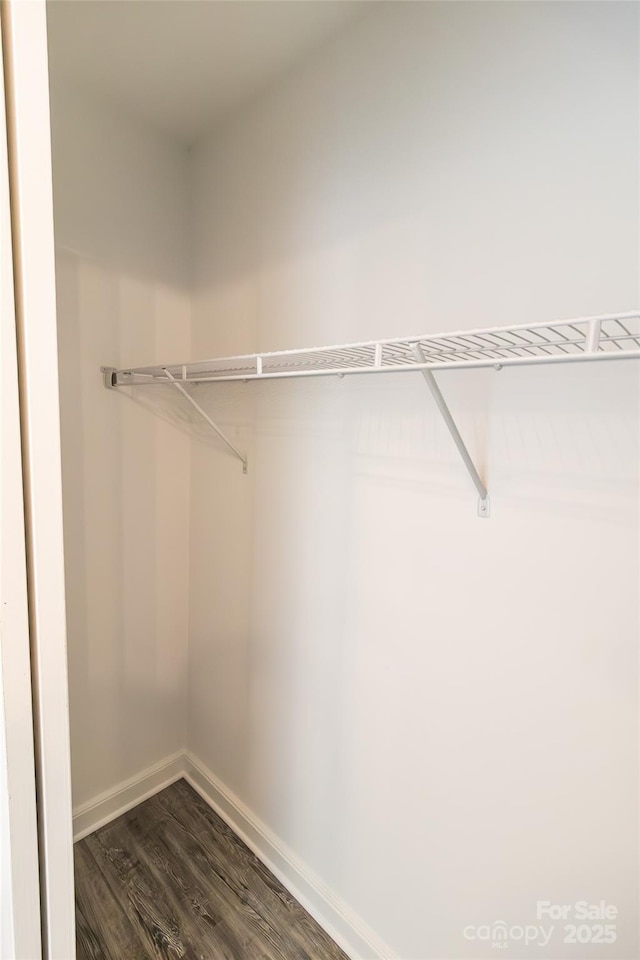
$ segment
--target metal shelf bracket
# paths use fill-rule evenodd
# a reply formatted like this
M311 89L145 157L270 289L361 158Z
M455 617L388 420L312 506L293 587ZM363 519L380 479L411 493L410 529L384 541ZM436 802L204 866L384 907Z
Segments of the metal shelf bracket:
M117 380L117 373L116 368L104 366L102 366L101 371L103 375L103 379L104 387L108 389L115 389Z
M482 518L488 518L490 514L490 503L487 489L476 468L432 372L424 368L420 371L440 412L479 495L478 508L478 516ZM419 343L414 343L411 350L419 363L423 364L427 361Z
M176 379L168 369L164 368L164 372L168 381L171 382L176 389L191 405L200 415L237 458L241 461L243 469L243 474L247 475L248 469L247 458L239 451L224 433Z

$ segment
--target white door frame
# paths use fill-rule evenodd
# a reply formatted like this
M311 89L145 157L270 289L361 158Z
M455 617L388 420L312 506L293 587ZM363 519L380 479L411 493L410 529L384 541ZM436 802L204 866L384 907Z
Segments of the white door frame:
M0 960L41 956L39 878L28 612L17 361L8 160L2 51L0 46L0 439Z
M72 960L75 956L75 927L65 604L54 245L46 13L45 0L3 0L1 7L6 88L10 188L24 494L29 623L33 693L43 955L49 960ZM13 886L14 899L23 895Z

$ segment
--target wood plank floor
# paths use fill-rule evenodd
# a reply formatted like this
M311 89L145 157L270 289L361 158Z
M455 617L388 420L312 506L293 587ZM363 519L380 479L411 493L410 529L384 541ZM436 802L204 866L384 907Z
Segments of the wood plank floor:
M339 948L233 832L183 779L179 781L109 824L75 844L77 960L145 960L149 958L197 960L348 960Z

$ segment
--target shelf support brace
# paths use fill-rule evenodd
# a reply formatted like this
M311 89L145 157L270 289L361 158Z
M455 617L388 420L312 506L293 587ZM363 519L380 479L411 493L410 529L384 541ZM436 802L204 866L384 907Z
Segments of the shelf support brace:
M488 491L475 466L432 372L426 369L420 371L440 412L479 495L478 506L478 516L482 518L488 518L490 514L490 505ZM422 364L428 362L419 343L413 343L412 348L413 354L418 362Z
M224 433L176 379L167 368L163 368L165 374L167 378L177 390L191 405L207 423L217 435L241 462L243 467L243 474L247 474L247 460L233 444Z

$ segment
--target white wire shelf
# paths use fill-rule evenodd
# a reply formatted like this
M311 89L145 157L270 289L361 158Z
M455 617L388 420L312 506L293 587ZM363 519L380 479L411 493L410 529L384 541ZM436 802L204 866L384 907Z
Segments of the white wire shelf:
M182 383L203 383L227 381L247 381L294 377L335 376L408 372L418 370L438 370L640 358L640 311L537 324L490 328L339 345L271 352L193 362L120 369L102 368L112 387L167 383L168 376Z
M640 315L639 311L538 324L470 330L333 346L264 353L194 362L123 369L101 367L106 387L170 384L197 412L248 473L247 459L186 389L190 385L228 381L252 381L294 377L363 375L417 371L421 373L457 448L478 495L478 516L489 518L490 506L487 488L468 451L434 376L436 370L527 365L640 358Z

